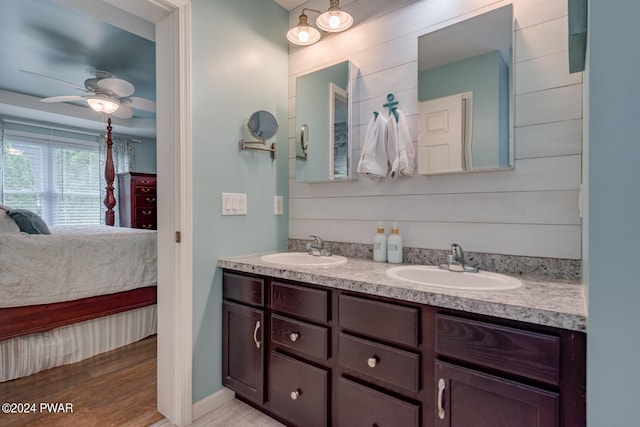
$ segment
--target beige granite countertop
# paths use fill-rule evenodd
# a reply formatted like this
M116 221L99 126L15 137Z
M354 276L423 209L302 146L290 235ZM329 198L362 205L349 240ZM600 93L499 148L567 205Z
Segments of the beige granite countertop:
M231 270L320 285L332 288L355 291L367 294L391 298L509 319L585 332L587 327L587 319L583 287L581 284L531 280L520 277L524 284L520 289L506 291L475 291L455 290L417 285L388 278L386 274L387 269L398 264L381 263L363 259L351 258L344 264L329 266L297 266L273 264L261 260L262 253L250 255L221 258L218 262L218 267Z

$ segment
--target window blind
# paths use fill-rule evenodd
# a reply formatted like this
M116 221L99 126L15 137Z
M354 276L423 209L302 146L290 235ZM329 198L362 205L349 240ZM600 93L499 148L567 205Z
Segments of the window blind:
M101 214L100 181L101 183L98 144L98 135L71 130L14 122L5 121L3 125L2 146L2 204L15 208L29 209L39 214L48 225L81 224L100 224Z

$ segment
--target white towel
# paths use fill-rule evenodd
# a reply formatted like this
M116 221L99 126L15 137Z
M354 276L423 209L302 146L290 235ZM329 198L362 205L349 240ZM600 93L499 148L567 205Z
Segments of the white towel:
M396 109L397 117L397 121L394 114L391 114L387 123L387 150L391 169L390 178L394 179L401 175L405 175L409 176L413 175L415 154L413 143L404 114L398 109Z
M386 143L387 133L387 120L379 113L373 116L370 120L367 128L360 159L357 169L357 173L373 178L384 178L387 174L389 159L387 153Z

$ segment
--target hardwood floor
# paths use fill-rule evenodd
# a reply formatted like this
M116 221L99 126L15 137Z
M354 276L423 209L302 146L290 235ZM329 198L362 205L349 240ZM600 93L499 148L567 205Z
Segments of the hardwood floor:
M110 426L149 426L163 419L162 415L156 411L156 335L138 342L91 358L80 362L43 371L27 377L0 383L0 404L14 403L18 406L27 404L32 413L4 413L5 406L0 413L0 426L6 427L23 426L71 427ZM68 412L72 408L73 413Z

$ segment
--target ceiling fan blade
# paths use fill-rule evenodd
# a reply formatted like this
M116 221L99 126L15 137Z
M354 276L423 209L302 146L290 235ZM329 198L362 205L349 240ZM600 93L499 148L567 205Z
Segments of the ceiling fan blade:
M125 105L121 105L116 111L110 114L111 116L122 119L129 119L133 116L133 112L131 108Z
M97 85L100 89L104 91L112 94L119 97L125 97L130 95L134 93L135 89L133 85L129 82L121 79L113 78L107 78L105 79L98 80Z
M42 78L54 81L60 83L64 84L71 87L84 92L90 92L90 91L83 87L77 85L73 83L62 80L52 77L26 70L18 70L21 72L25 72L23 73L29 74Z
M120 100L127 103L130 107L141 110L152 112L156 112L156 102L143 98L137 97L129 97Z
M39 101L44 102L51 103L60 102L70 102L77 101L85 99L85 97L84 96L76 95L69 95L65 96L56 96L52 97L44 98Z

